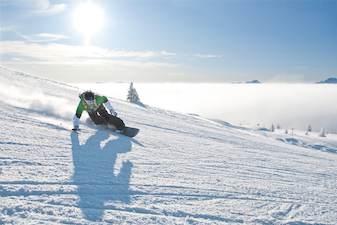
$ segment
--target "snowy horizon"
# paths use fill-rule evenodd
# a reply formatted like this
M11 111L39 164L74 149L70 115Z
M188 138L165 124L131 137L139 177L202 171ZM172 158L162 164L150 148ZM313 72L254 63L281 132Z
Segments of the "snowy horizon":
M337 133L337 106L333 103L337 102L337 87L333 84L254 84L202 83L133 83L143 104L184 113L197 114L205 118L222 120L229 123L239 125L258 125L262 127L269 128L272 124L276 127L278 125L283 129L296 129L305 130L308 125L311 125L313 130L318 132L322 128L333 133ZM85 83L83 84L69 84L84 89L89 89L114 98L125 100L130 83Z

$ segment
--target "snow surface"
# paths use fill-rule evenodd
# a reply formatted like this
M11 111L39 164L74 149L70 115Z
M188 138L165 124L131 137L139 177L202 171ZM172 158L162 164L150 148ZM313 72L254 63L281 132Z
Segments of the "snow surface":
M1 125L0 154L0 224L7 224L337 224L337 136L329 133L326 138L318 137L318 132L305 135L305 131L289 131L278 130L274 133L260 127L238 127L222 121L213 121L194 115L184 114L120 100L108 96L115 109L128 126L140 128L140 133L133 139L86 123L86 115L81 118L81 133L71 132L72 124L71 119L79 102L78 95L82 90L63 84L0 68Z

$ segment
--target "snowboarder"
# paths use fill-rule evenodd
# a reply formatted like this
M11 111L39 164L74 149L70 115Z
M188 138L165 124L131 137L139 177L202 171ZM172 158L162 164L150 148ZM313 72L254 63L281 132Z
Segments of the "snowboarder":
M117 113L116 113L108 100L105 96L96 95L96 94L89 90L79 95L81 100L77 108L76 113L73 118L73 123L74 127L73 130L79 130L79 120L84 110L87 111L91 119L96 125L103 124L111 124L115 126L117 130L121 131L125 128L125 124L121 119L117 117Z

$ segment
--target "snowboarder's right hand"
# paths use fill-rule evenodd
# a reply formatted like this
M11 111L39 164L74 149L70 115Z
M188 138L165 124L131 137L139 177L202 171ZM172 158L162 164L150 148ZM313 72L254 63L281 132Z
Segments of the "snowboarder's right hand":
M71 130L75 131L79 131L79 129L80 131L79 126L73 126L75 127Z

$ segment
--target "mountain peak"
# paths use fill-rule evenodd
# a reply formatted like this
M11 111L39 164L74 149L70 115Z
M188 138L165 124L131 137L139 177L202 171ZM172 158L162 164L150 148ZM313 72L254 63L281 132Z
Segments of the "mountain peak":
M316 82L317 84L326 83L333 84L337 84L337 78L329 78L324 81Z
M254 84L258 83L262 83L257 80L254 80L252 81L245 82L248 84L249 83L256 83Z

